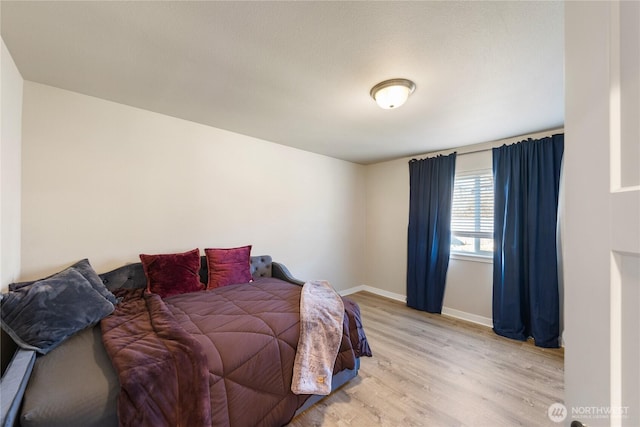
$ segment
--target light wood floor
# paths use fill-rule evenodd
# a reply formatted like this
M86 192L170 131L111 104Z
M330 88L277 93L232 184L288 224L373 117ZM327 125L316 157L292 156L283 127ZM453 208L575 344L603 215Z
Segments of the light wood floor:
M443 316L433 315L407 308L405 304L364 292L360 292L349 296L360 305L364 325L374 356L362 358L359 376L339 390L297 417L290 423L290 427L395 426L559 426L548 419L547 410L550 404L563 401L563 349L540 349L529 342L519 342L500 337L488 328Z

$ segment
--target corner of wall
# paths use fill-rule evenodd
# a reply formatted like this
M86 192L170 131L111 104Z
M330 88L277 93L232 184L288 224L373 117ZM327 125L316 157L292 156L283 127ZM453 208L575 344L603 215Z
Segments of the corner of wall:
M20 273L21 231L21 160L23 91L24 81L4 41L0 39L1 43L0 52L0 113L1 120L0 145L0 269L0 287L4 290L10 282L16 280Z

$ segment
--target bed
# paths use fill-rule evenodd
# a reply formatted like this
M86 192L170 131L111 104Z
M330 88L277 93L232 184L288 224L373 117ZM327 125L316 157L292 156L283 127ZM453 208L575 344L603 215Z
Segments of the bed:
M46 426L184 425L193 426L281 426L319 400L323 395L296 394L291 391L293 371L301 328L300 303L304 283L294 278L285 266L272 261L270 256L251 256L249 280L207 290L162 296L146 292L148 280L145 263L130 264L99 276L100 281L118 300L115 310L94 326L86 328L66 339L46 354L35 357L35 351L21 349L17 351L2 380L2 407L3 425ZM357 375L361 356L371 356L357 304L347 298L341 298L344 305L342 332L330 382L333 391ZM200 260L199 278L203 284L211 279L210 260L203 256Z

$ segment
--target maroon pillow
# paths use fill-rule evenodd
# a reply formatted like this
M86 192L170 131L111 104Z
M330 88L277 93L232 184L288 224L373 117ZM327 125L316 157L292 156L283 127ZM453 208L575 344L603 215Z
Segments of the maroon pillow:
M211 289L232 284L247 283L252 281L252 277L250 271L250 257L251 245L241 247L225 249L205 249L205 253L208 266L208 283L207 288Z
M140 257L147 280L147 291L158 294L163 298L173 295L203 290L204 286L200 281L199 277L200 263L200 256L199 249L195 249L184 253L149 255L140 253Z

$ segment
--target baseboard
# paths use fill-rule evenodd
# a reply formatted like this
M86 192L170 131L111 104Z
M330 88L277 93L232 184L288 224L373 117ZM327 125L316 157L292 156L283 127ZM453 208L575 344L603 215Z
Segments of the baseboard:
M401 294L394 293L377 288L366 285L361 285L344 290L338 292L341 296L345 296L351 294L362 291L365 291L394 300L405 303L406 301L406 296Z
M492 328L493 324L492 319L458 310L446 307L443 307L442 314L443 315L454 318L471 322ZM406 296L366 285L360 285L345 290L339 291L340 296L344 296L362 291L368 292L394 300L405 303L406 301Z
M458 319L467 321L485 326L493 329L493 323L492 319L478 315L454 309L446 307L443 307L442 311L442 315L449 316Z
M493 328L493 319L482 316L454 309L443 306L442 315L470 322L491 328ZM366 285L360 285L337 292L342 296L346 296L357 292L364 291L404 303L406 302L406 296ZM561 335L561 346L564 347L564 331Z

